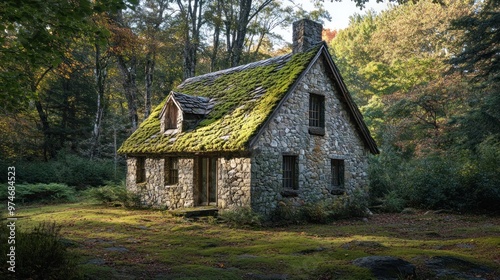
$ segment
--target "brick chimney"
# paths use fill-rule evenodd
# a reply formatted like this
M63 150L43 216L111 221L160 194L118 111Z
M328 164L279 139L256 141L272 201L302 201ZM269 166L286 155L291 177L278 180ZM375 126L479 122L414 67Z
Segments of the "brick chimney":
M303 19L293 23L293 53L305 52L322 41L322 32L323 28L321 24L307 19Z

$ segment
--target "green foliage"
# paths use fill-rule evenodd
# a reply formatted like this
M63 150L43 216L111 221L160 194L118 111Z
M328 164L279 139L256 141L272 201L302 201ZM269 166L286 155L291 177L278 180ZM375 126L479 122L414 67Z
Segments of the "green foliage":
M383 199L382 210L385 212L399 213L400 212L404 209L406 202L404 199L402 199L396 191L390 191L389 193L385 195Z
M450 209L464 212L477 211L492 211L496 212L500 210L500 187L499 167L500 143L492 138L480 144L480 150L476 152L464 150L451 151L444 154L439 153L429 154L421 158L414 158L404 161L393 155L380 157L369 171L371 180L370 184L372 200L385 198L385 207L396 210L406 205L414 207L434 209Z
M61 227L53 223L44 222L39 224L29 231L21 231L16 228L15 243L15 260L15 273L8 272L6 264L9 259L6 253L2 254L2 268L0 275L5 277L1 279L30 279L83 279L82 275L77 268L77 261L76 256L67 251L66 246L60 233ZM2 252L10 252L10 245L6 241L10 233L10 228L3 222L0 231L1 239L5 241L0 244L0 248Z
M64 184L54 183L44 184L43 182L38 184L16 184L15 187L15 193L16 191L15 200L24 203L51 203L72 202L76 200L76 193L75 189ZM7 187L3 184L0 190L0 197L7 197Z
M101 29L95 25L91 17L96 13L107 11L116 11L125 7L125 1L115 0L90 1L86 0L66 1L51 0L43 1L21 1L5 0L0 5L0 28L3 34L0 38L0 103L4 109L18 109L30 99L36 98L35 92L39 83L47 72L61 64L67 55L68 46L78 38L85 36L93 37Z
M117 166L117 174L115 174L115 169L114 162L110 160L91 160L75 155L67 154L60 156L56 159L47 162L41 161L23 161L13 164L9 164L6 162L0 163L0 165L5 171L7 166L15 166L16 170L16 182L33 184L40 183L55 183L66 184L70 186L74 186L78 189L83 189L89 186L95 186L104 185L107 181L118 182L123 178L125 171L123 166ZM7 182L7 172L0 172L0 178L3 182Z
M363 217L367 216L367 212L369 204L369 200L366 191L359 189L355 189L352 193L341 196L334 199L331 207L332 217L337 219L340 218Z
M272 223L276 225L281 225L298 224L304 221L303 213L300 208L290 202L286 201L280 201L277 206L270 215L269 218Z
M338 219L344 219L354 217L365 217L367 214L368 204L368 198L364 191L360 190L355 190L353 193L313 202L302 204L298 204L288 201L280 201L275 209L269 217L271 222L276 225L285 225L307 223L318 223L323 224Z
M140 196L127 190L124 184L119 185L108 185L94 188L90 188L84 191L85 196L92 199L96 200L101 203L109 205L122 205L126 207L138 207L141 205Z
M325 223L329 221L331 217L331 212L327 204L321 201L315 203L311 203L304 205L302 210L303 212L303 217L308 221L314 223Z
M250 207L240 207L230 210L225 210L221 212L218 217L228 224L232 226L239 227L247 227L245 226L256 227L261 226L262 217L258 214L253 211Z

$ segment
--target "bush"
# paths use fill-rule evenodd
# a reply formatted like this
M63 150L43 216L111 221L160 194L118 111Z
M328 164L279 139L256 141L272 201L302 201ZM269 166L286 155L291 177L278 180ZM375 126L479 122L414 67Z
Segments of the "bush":
M398 211L403 205L417 208L438 209L448 209L463 212L483 211L494 212L500 211L500 155L500 143L492 139L487 139L474 150L461 149L445 152L434 152L418 158L409 158L404 160L394 154L381 156L371 161L370 174L370 192L372 201L380 199L385 200L384 208L388 211Z
M304 205L295 205L290 202L281 201L270 217L270 221L277 225L281 225L298 224L307 222L314 223L326 223L333 220L354 217L365 217L367 214L368 198L364 191L360 190L357 190L349 195L345 195L338 197L308 203Z
M5 279L15 276L16 279L84 279L77 269L77 261L76 256L67 251L60 233L61 228L54 223L41 223L30 231L17 231L15 242L15 274L7 270L8 266L7 262L8 258L6 254L3 254L3 268L0 274L0 278ZM7 240L10 230L3 222L0 230L1 240ZM10 245L6 242L1 242L0 247L2 252L9 252Z
M298 224L304 221L303 213L298 206L293 205L291 202L280 201L277 206L271 214L269 218L272 223L276 225L281 225Z
M406 202L405 201L405 200L401 198L397 192L393 191L392 191L385 195L382 206L382 211L387 212L394 213L398 213L402 211L405 207Z
M240 207L242 208L237 208L230 210L224 210L219 214L219 218L228 224L232 226L239 227L243 227L248 226L253 227L260 226L262 218L249 207Z
M113 205L120 204L126 207L139 207L141 204L139 195L128 191L123 183L122 185L108 185L100 187L87 189L83 194L89 198L94 199L101 203L109 205Z
M75 189L64 184L51 183L49 184L16 184L16 190L15 200L24 203L50 203L71 202L76 201L76 193ZM7 187L2 186L0 190L0 197L7 197Z
M106 181L119 182L125 175L125 170L124 166L119 166L115 175L114 161L110 160L92 160L71 154L63 154L57 158L48 162L38 161L23 161L12 164L12 163L1 162L0 166L14 166L16 169L16 181L29 184L42 183L55 183L66 184L70 186L74 186L78 189L84 189L90 186L97 186L104 185ZM7 182L7 172L0 172L0 182Z
M332 217L332 212L328 205L325 202L321 201L316 203L311 203L304 205L302 209L303 215L306 221L314 223L325 223L329 221Z

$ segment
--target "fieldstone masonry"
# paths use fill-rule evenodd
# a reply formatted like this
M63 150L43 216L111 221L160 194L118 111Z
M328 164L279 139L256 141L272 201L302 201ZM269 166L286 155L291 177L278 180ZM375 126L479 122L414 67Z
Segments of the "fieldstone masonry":
M218 163L218 208L231 208L245 206L250 206L251 170L251 165L250 158L219 158Z
M252 206L256 211L267 214L277 207L278 202L286 199L298 202L314 202L331 196L332 185L331 159L343 159L345 166L345 190L349 195L356 189L365 189L368 184L367 167L367 151L360 136L356 132L356 126L347 113L346 106L339 97L333 84L327 74L323 60L319 59L281 108L255 145L252 158ZM283 155L296 155L298 160L298 177L299 185L298 196L294 198L284 198L282 194L284 190L282 186L282 161ZM309 134L308 124L309 114L308 100L311 93L325 95L325 136Z
M378 153L375 143L363 125L359 112L349 109L351 100L342 95L345 89L341 90L339 78L333 76L337 70L328 65L329 54L325 54L318 59L305 73L293 90L286 95L267 123L261 129L258 138L252 140L252 146L245 150L246 157L221 151L216 155L209 155L216 158L216 175L209 173L210 181L215 175L217 192L217 206L222 209L250 206L257 212L268 216L277 207L280 201L290 201L297 205L335 197L339 190L349 195L356 190L366 191L368 183L368 152ZM129 191L140 193L144 205L170 209L197 206L199 198L198 175L200 157L210 156L202 153L187 153L178 158L178 184L168 185L168 165L168 154L162 155L135 157L129 154L127 162L128 172L126 184ZM165 131L165 115L161 115L161 126L160 131L166 134L175 134L188 129L212 109L215 101L173 92L175 100L181 107L177 116L177 129L169 129ZM308 20L301 20L293 24L293 53L305 52L321 42L322 28L321 24ZM295 160L298 186L294 190L283 189L283 156L294 156ZM314 94L315 108L324 107L324 128L322 116L316 127L309 127L309 99ZM337 164L343 161L343 168L335 168L343 173L343 185L340 189L332 184L332 159ZM144 160L146 173L145 182L137 182L138 159Z
M196 206L195 200L195 190L198 182L195 177L195 173L196 167L194 158L178 158L178 172L179 174L178 183L174 185L167 185L165 179L167 167L165 169L166 160L163 158L148 158L145 160L146 178L146 182L137 184L136 179L137 162L138 158L134 157L129 157L127 161L127 167L128 173L126 182L128 190L141 194L143 206L171 209L183 208ZM250 183L251 179L250 158L226 158L222 157L217 159L217 206L220 208L231 208L245 206L250 206Z
M270 214L277 206L279 201L290 200L300 203L313 202L333 196L331 192L332 188L331 159L343 159L345 166L345 181L344 188L348 195L356 189L364 190L368 184L367 169L367 151L346 108L346 104L342 102L333 83L326 73L324 61L318 60L294 91L289 96L252 148L250 157L240 157L222 156L217 158L217 206L224 209L245 206L250 206L256 211L263 214ZM179 157L178 169L179 179L176 185L165 185L165 158L147 158L145 162L146 174L146 183L136 184L136 158L129 156L127 183L128 189L141 193L145 205L170 209L196 206L196 174L195 157ZM325 135L315 135L309 133L308 115L309 105L307 101L311 93L325 95ZM284 190L282 184L282 165L283 155L296 155L298 162L298 195L292 198L284 197Z
M292 48L294 53L304 52L307 51L318 44L322 42L322 31L323 29L321 24L307 19L302 19L304 20L297 21L293 23L293 44Z

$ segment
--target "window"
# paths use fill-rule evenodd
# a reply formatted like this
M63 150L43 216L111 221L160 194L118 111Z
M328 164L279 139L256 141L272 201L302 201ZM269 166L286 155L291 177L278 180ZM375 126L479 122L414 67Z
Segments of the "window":
M145 159L144 157L143 157L138 157L136 160L136 183L142 183L146 181Z
M332 189L332 194L343 194L344 192L344 160L338 159L332 159L331 161L331 165L332 183L331 181Z
M298 188L298 174L297 157L295 156L283 156L283 187L286 189L292 189L297 190Z
M310 94L309 103L309 131L311 134L324 135L325 133L324 129L325 125L325 100L324 96L315 94Z
M166 113L165 128L168 129L177 129L178 107L177 109L176 105L172 102L169 102Z
M173 185L178 183L178 158L172 157L170 157L165 159L164 172L165 179L165 183L168 185Z

